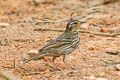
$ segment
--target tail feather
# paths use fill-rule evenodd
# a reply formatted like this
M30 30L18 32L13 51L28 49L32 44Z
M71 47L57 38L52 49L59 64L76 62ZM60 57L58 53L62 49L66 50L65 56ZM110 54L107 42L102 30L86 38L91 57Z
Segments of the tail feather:
M37 54L36 55L22 62L24 63L21 64L24 64L30 61L38 58L39 56L39 58L44 56L44 53L43 55Z

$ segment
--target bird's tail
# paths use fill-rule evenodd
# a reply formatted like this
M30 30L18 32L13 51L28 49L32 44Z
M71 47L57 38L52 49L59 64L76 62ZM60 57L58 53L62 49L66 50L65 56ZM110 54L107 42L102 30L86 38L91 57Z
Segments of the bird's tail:
M43 55L39 53L40 54L37 54L34 56L22 62L22 64L24 64L30 61L44 56L44 53Z

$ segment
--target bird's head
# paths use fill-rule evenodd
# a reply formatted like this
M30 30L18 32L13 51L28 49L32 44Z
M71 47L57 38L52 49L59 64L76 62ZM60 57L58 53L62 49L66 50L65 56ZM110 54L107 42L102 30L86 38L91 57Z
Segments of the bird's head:
M66 32L71 31L76 31L78 28L81 22L78 20L72 20L67 24L66 28Z

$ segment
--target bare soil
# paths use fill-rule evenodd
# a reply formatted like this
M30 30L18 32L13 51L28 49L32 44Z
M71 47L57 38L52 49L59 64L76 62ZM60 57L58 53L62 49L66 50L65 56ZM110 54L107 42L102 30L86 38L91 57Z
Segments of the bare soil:
M97 77L98 78L102 78L105 80L120 80L120 71L115 67L120 61L120 56L118 55L111 55L106 53L106 51L116 51L120 50L120 35L119 35L115 37L110 37L91 34L85 33L81 33L81 43L78 49L74 51L74 52L67 56L67 63L75 69L73 70L62 62L62 55L61 57L56 59L56 65L62 69L63 70L58 70L53 68L55 67L51 61L51 58L46 58L47 62L50 66L46 65L46 62L43 60L36 61L32 61L26 64L20 64L21 60L21 56L30 50L43 48L42 47L50 41L48 40L54 39L58 36L64 32L62 32L58 31L57 30L65 30L65 29L67 22L51 23L47 23L41 22L37 23L32 19L35 18L39 20L42 19L59 20L67 18L69 18L71 13L74 13L73 16L81 16L81 13L87 9L94 6L102 6L102 10L104 10L100 13L95 13L92 19L90 19L83 25L80 26L86 30L87 30L105 33L109 33L110 34L116 32L120 32L120 1L115 2L107 4L102 4L104 0L49 0L37 0L40 1L38 5L36 7L32 0L0 0L0 23L6 23L10 24L9 26L5 27L0 27L0 67L8 71L12 72L17 76L24 80L97 80ZM38 28L50 29L51 29L52 30L36 30L36 29L40 29ZM16 64L14 69L14 57ZM89 24L93 24L98 26L93 26ZM54 29L55 31L51 31ZM92 79L92 78L96 78L96 79Z

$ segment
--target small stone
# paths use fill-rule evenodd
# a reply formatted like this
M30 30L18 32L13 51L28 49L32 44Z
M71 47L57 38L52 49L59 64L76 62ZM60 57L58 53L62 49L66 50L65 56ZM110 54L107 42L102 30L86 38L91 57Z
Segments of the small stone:
M24 76L22 80L32 80L32 77L30 76Z
M90 34L89 38L90 37L95 37L95 35L94 34Z
M98 76L100 77L104 77L105 76L105 72L101 72L101 74L100 72Z
M92 47L92 46L87 49L89 50L94 50L95 48L96 47Z
M38 55L38 50L30 50L30 51L26 53L21 56L23 61L24 61L36 55L37 53Z
M11 40L5 38L1 38L0 40L0 44L1 46L5 46L9 44L11 41Z
M101 31L99 32L107 32L107 30L103 28L99 30Z
M0 27L3 28L5 28L9 26L11 24L5 23L0 23Z
M118 64L115 66L118 71L120 71L120 64Z
M96 79L95 76L89 76L89 79L91 80L95 80Z
M36 6L45 1L43 0L33 0L33 2L35 5Z
M105 78L98 78L95 80L108 80Z

